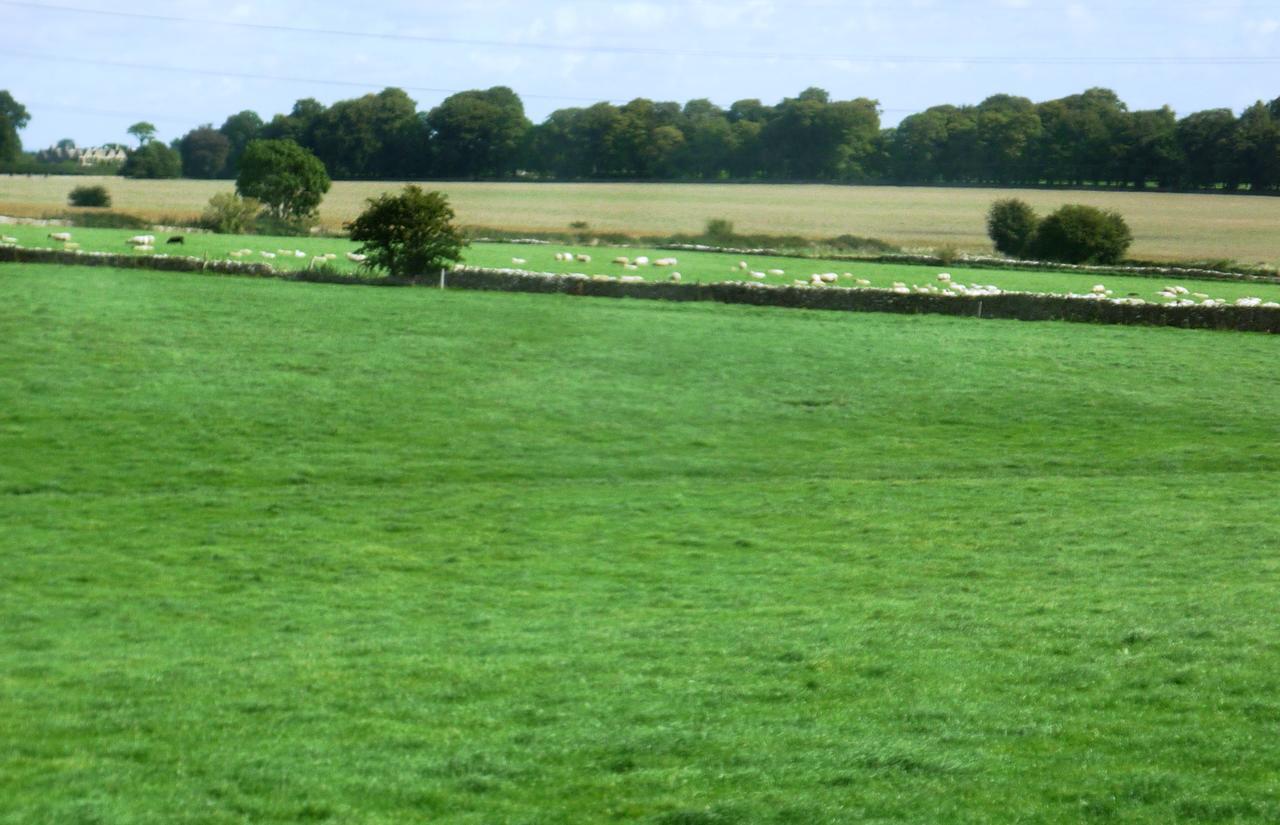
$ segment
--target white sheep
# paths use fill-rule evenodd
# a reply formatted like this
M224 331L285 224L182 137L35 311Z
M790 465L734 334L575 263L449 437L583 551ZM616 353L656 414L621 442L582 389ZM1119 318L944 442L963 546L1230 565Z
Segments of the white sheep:
M0 243L11 244L18 244L18 239L14 237L5 235L6 236L0 236Z
M678 265L677 259L672 257L668 257L664 258L660 258L653 261L653 265L661 267Z
M48 238L57 241L66 242L71 240L72 236L70 232L57 232L48 234Z
M356 263L362 263L368 259L366 255L353 252L347 252L346 257L348 260Z
M856 285L866 287L871 285L871 283L868 279L860 278L855 281Z
M524 265L527 263L526 259L517 257L513 257L511 260L514 265Z
M628 257L624 256L618 256L620 257L615 257L612 261L613 264L624 265L628 264L630 261Z
M632 283L643 282L644 280L643 276L633 275L624 275L619 279L623 282L628 283Z
M776 268L766 270L767 274L771 276L782 276L785 274L784 270Z
M951 282L951 275L948 273L939 273L936 277L937 280L941 282Z
M751 271L750 274L751 277L757 279L763 279L766 277L766 273L758 271Z
M142 244L134 246L134 250L137 252L154 252L154 246L149 244Z
M79 250L82 246L78 243L74 242L69 242L64 244L64 249L71 251Z
M651 262L647 256L637 256L634 261L634 265L641 266L647 265Z
M303 258L307 256L306 252L302 250L295 250L293 254L297 258Z
M824 283L832 283L836 281L837 277L836 273L832 272L827 272L825 273L821 273L819 276Z
M264 250L259 253L263 258L272 259L276 258L276 253L271 252Z
M1095 284L1091 289L1092 293L1104 294L1107 289L1104 284Z
M739 261L737 267L740 270L746 271L748 268L747 262L743 261Z
M674 282L679 282L682 278L681 273L677 271L674 271L670 274L669 279Z
M580 254L582 253L576 255L576 261L588 263L591 262L591 256L587 254Z

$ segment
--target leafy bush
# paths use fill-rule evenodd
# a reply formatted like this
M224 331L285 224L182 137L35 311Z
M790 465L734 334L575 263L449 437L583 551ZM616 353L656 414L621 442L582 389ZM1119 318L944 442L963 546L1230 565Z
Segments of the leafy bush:
M443 194L436 192L427 192L414 185L407 185L400 195L385 194L368 200L369 206L353 222L346 224L352 240L362 242L359 252L367 256L368 267L384 270L393 277L408 277L427 274L460 260L465 241L461 233L453 224L454 213Z
M101 185L93 185L91 186L77 186L69 193L69 205L83 207L109 207L111 203L111 198L107 189Z
M324 195L331 188L331 182L323 163L310 151L291 140L254 140L249 143L240 159L240 169L236 184L236 192L242 196L259 200L275 218L303 221L312 219Z
M1129 227L1118 212L1082 205L1065 205L1043 219L1039 224L1030 244L1032 253L1038 258L1069 263L1112 264L1122 260L1133 239Z
M211 198L200 219L200 225L216 233L223 234L241 234L251 227L255 217L261 210L261 203L252 198L243 198L234 192L218 193Z
M1027 252L1039 222L1032 207L1020 199L1013 198L994 201L987 214L987 231L997 251L1013 257L1023 257Z
M176 178L180 176L182 169L181 158L177 152L160 142L152 141L129 153L120 173L126 177L151 179Z
M721 218L712 218L707 221L705 225L704 234L707 238L722 245L728 245L735 237L735 228L733 222L729 220Z

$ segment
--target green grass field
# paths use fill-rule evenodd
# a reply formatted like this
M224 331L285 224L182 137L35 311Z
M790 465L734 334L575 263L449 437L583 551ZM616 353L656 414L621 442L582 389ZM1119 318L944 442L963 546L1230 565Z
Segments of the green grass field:
M134 271L6 265L0 268L0 514L5 596L0 601L0 823L650 823L654 825L883 822L1274 822L1280 819L1280 648L1273 621L1279 594L1277 338L1259 335L408 289L377 289Z
M783 269L783 276L767 276L763 283L788 285L815 272L849 273L852 277L839 280L840 285L853 286L856 279L868 280L873 287L886 288L898 283L935 286L941 267L661 250L563 245L529 245L477 243L464 250L465 262L473 266L523 269L527 271L641 276L651 279L667 279L672 271L679 271L686 282L715 282L750 278L737 265L743 260L754 270ZM1159 303L1167 300L1158 293L1167 286L1176 284L1211 298L1231 301L1245 296L1280 302L1280 285L1171 278L1161 279L1047 271L992 270L948 267L956 281L996 285L1006 291L1087 293L1095 283L1103 283L1118 296L1131 295ZM165 235L157 236L156 254L184 254L224 260L232 250L250 249L253 253L238 260L270 264L279 269L307 269L313 256L329 253L338 256L330 265L344 272L356 273L358 267L344 257L357 246L346 239L319 237L309 238L242 235L187 234L183 245L165 245ZM83 250L135 254L125 241L137 231L71 228L73 239ZM25 246L60 248L61 244L48 239L49 227L14 225L2 230ZM649 266L629 272L610 262L617 256L677 257L678 266L667 268ZM591 257L590 263L555 260L556 252L588 253ZM263 258L264 250L275 257Z
M738 184L553 184L429 182L426 186L446 192L462 224L520 230L566 231L574 221L587 221L594 230L658 235L701 232L708 218L729 218L741 232L787 234L818 238L846 234L879 238L908 247L934 247L948 244L967 250L990 251L984 215L994 199L1017 196L1044 214L1066 203L1082 203L1120 211L1133 229L1136 240L1129 254L1142 259L1229 259L1280 266L1280 198L1149 193L899 187ZM39 216L67 211L66 198L73 185L100 183L110 189L115 209L158 219L189 220L201 212L212 195L233 189L232 181L141 181L115 177L87 178L0 176L0 215ZM321 222L335 231L364 208L366 199L402 185L394 182L336 182L320 207Z

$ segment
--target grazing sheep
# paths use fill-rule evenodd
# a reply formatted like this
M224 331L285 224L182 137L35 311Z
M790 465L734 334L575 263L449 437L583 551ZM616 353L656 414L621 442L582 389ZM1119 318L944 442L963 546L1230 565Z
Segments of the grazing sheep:
M643 282L644 280L643 276L633 275L625 275L620 278L621 282L628 283L632 283Z
M268 251L264 250L259 253L263 258L272 259L276 258L276 254Z
M134 251L139 252L154 252L154 246L149 244L142 244L134 246Z
M1095 284L1091 289L1092 293L1102 294L1106 292L1107 288L1102 284Z
M591 262L591 256L587 254L576 254L576 262L584 262L588 263Z
M124 242L128 245L134 246L143 245L154 245L155 240L155 236L151 235L138 235L129 238Z
M47 238L57 241L67 242L71 240L72 236L70 232L59 232L55 233L50 233Z
M862 286L869 286L872 284L868 279L860 278L855 281L855 285Z
M652 263L656 266L674 266L678 263L676 258L671 257L657 259Z
M936 277L937 280L941 282L947 282L951 281L951 275L948 273L939 273Z
M767 274L771 276L781 276L785 275L784 270L776 268L766 270Z
M307 256L306 252L302 250L294 250L293 255L297 258L303 258Z
M832 272L827 272L825 273L821 273L819 277L825 283L832 283L836 281L837 277L836 273Z
M618 256L620 257L615 257L612 261L613 264L625 265L630 262L629 258L625 256Z
M766 278L766 273L758 271L751 271L750 276L758 280Z
M324 255L325 259L331 261L336 259L337 257L336 253L329 252Z
M740 270L746 271L748 268L747 262L743 261L739 261L737 267Z
M348 260L356 263L362 263L366 261L367 257L366 255L353 252L347 252L346 257Z
M638 265L631 263L623 265L625 270L633 271L638 269Z
M682 277L681 273L677 271L673 271L669 277L670 280L674 282L680 282Z
M0 243L11 244L17 244L18 240L17 238L5 235L7 236L0 236Z
M647 265L651 262L647 256L637 256L634 261L634 265L641 266Z
M522 258L514 257L511 260L513 265L523 265L527 263L526 259Z
M181 234L176 236L172 236L167 239L166 244L174 244L185 245L185 238Z

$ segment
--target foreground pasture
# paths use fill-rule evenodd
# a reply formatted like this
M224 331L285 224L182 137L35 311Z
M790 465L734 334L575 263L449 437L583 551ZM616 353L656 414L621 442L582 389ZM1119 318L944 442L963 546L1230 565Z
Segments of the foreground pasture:
M740 231L822 238L845 234L879 238L908 247L932 247L948 244L974 251L990 251L984 215L994 199L1019 196L1044 215L1065 203L1081 203L1122 212L1137 238L1130 253L1144 259L1234 259L1247 263L1280 264L1280 198L1224 195L957 188L762 184L520 183L426 182L423 187L446 192L462 224L525 231L566 231L573 222L586 221L597 231L660 235L701 232L708 218L726 218ZM114 208L159 221L188 221L199 215L212 195L234 189L232 181L143 181L112 177L88 178L0 176L0 214L37 217L66 210L67 193L78 184L102 184L113 194ZM365 208L367 199L404 186L398 181L338 181L321 204L320 218L329 230L337 231Z
M1158 302L1170 300L1159 293L1168 285L1179 285L1194 293L1228 301L1251 296L1267 301L1280 301L1280 285L1170 278L1164 279L1042 271L993 270L747 255L581 245L536 245L476 243L464 250L465 264L481 267L512 268L538 272L626 275L661 280L678 271L686 282L713 282L751 279L750 272L782 271L782 275L766 275L762 283L788 285L817 273L834 272L842 276L836 284L852 288L860 278L873 287L888 288L895 284L944 286L936 277L944 269L958 282L992 285L1006 291L1088 293L1094 284L1103 283L1118 297L1131 296ZM328 265L341 272L355 274L359 267L345 257L357 247L347 239L324 237L279 237L252 235L219 235L201 233L184 235L183 245L165 245L166 236L158 235L155 251L134 254L182 254L229 260L232 252L249 251L237 261L266 263L283 270L307 270L314 256L335 255ZM84 251L131 252L125 240L138 232L131 230L70 228L73 240ZM50 228L34 226L4 226L3 233L25 246L61 248L62 244L49 240ZM630 271L610 262L618 256L657 258L674 257L678 265L670 267L644 266ZM589 255L590 262L556 260L556 254L571 253Z
M1275 822L1280 649L1273 632L1277 585L1278 341L1268 336L416 290L388 290L101 269L1 267L0 552L6 575L0 627L0 822L637 822L657 823L1218 821Z

